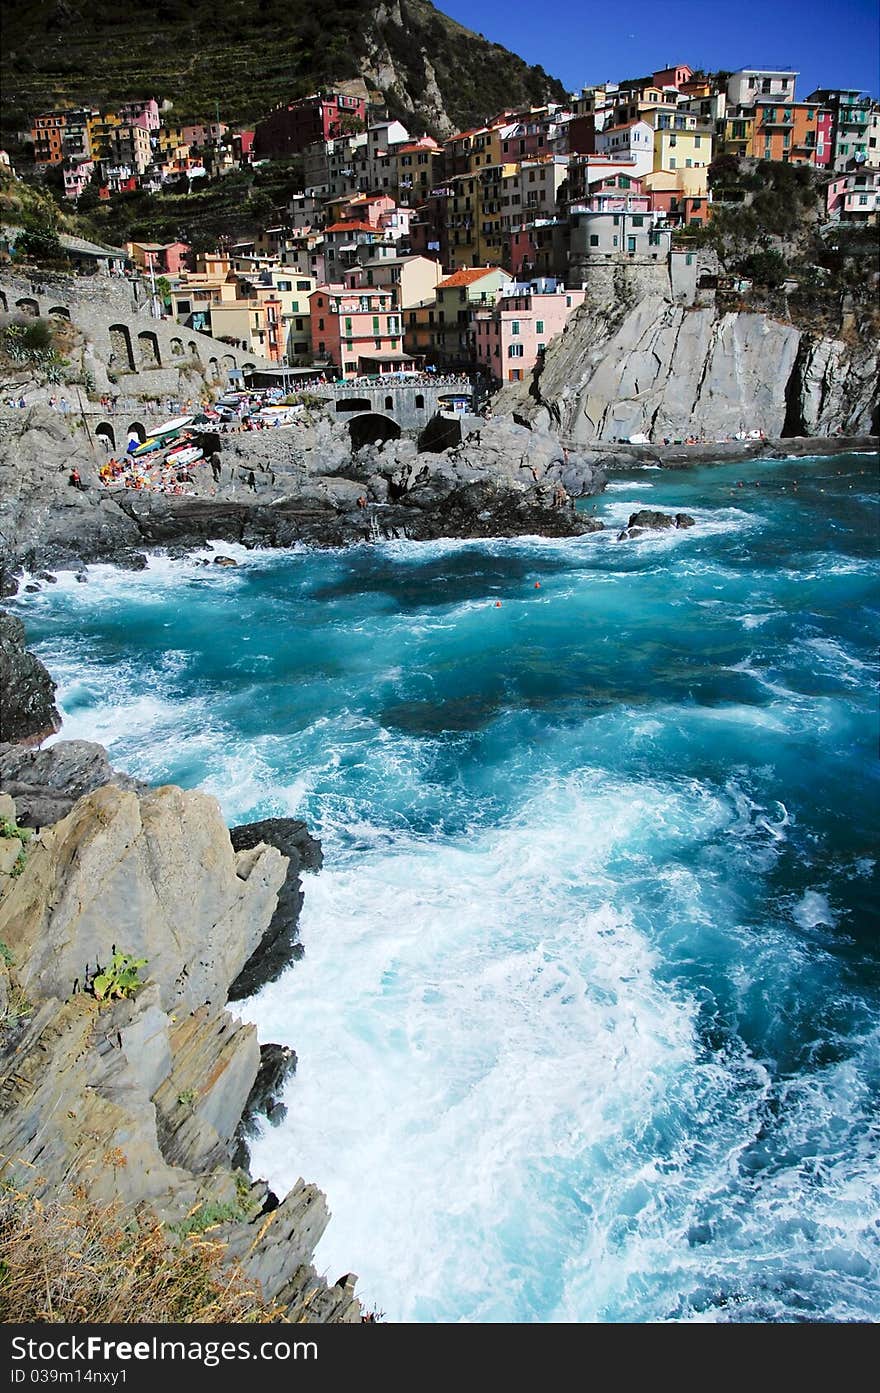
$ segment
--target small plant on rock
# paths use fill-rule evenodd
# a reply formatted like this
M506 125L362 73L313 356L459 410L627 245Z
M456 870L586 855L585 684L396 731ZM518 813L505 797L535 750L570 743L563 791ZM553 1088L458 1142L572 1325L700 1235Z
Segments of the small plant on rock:
M112 959L108 965L94 976L91 983L92 990L99 1001L117 999L131 999L144 984L139 975L140 969L147 965L147 959L135 959L132 955L119 952L114 947Z

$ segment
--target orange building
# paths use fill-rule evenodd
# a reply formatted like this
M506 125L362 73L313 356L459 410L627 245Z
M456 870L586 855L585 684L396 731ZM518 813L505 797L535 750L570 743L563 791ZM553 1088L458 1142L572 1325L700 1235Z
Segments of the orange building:
M758 159L802 164L815 163L819 141L819 104L791 103L775 104L771 102L756 102L751 154Z
M37 117L31 130L31 137L34 143L34 159L37 164L60 164L63 159L63 133L67 123L66 112L50 112Z

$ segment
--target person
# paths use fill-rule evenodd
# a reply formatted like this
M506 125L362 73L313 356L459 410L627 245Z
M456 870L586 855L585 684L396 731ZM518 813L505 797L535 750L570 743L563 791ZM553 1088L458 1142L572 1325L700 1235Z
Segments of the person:
M84 490L85 487L78 470L75 466L71 471L69 478L69 484L77 489Z

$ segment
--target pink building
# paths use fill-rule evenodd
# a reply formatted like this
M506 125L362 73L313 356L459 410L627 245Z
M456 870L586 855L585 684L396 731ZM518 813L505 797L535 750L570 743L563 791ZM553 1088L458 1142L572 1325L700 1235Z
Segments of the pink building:
M537 292L531 289L500 297L493 310L476 312L475 320L477 361L495 380L504 382L521 381L533 370L550 340L563 330L570 316L584 301L585 290L561 288L550 292Z
M122 124L136 125L148 130L159 130L161 121L158 103L154 98L144 101L134 101L122 104L117 110Z
M860 222L876 221L880 203L880 170L863 168L841 175L832 180L827 189L827 206L829 219Z
M83 161L64 169L63 173L65 198L76 201L90 182L95 166L93 161Z
M349 289L339 283L328 283L317 287L309 297L313 359L325 361L339 368L343 377L355 376L363 372L398 371L411 362L402 351L403 328L400 312L395 309L392 289L382 287Z

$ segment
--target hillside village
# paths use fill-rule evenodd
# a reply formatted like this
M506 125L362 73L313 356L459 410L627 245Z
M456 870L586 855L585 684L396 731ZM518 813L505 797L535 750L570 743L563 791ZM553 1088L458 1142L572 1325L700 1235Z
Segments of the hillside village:
M753 69L706 75L680 63L633 80L587 87L567 102L507 111L441 141L393 119L364 81L352 81L278 106L247 130L220 120L176 125L161 98L121 103L114 112L86 106L35 113L29 133L33 170L0 153L9 177L52 179L71 208L109 204L126 194L208 186L238 172L293 161L303 184L249 240L224 237L208 252L185 242L133 241L110 248L75 238L62 239L62 251L79 271L129 276L147 285L153 313L252 355L262 369L294 369L300 379L355 379L431 371L476 374L496 385L526 381L582 303L606 304L635 287L692 307L725 290L747 296L752 283L718 262L711 233L718 213L748 199L747 186L781 165L802 169L824 201L822 230L876 223L880 197L880 107L859 91L819 89L799 98L796 72ZM28 261L28 238L12 225L5 230L0 253L12 266Z

